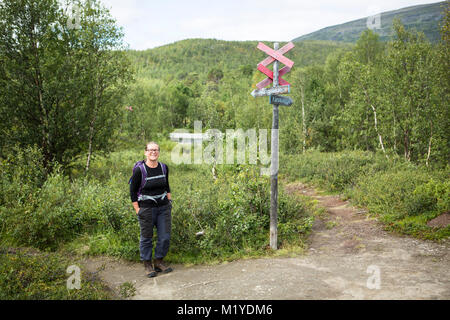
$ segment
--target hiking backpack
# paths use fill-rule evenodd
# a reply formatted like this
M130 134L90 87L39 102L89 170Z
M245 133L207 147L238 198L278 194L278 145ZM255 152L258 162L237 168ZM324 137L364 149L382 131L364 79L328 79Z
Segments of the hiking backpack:
M135 172L136 168L140 168L141 174L141 183L139 187L137 194L139 198L141 195L142 188L143 188L146 182L147 174L147 172L145 168L145 160L141 160L141 161L136 162L133 168L132 175L129 180L129 184L131 184L132 178ZM161 162L157 162L161 164L162 170L164 176L167 176L167 165Z

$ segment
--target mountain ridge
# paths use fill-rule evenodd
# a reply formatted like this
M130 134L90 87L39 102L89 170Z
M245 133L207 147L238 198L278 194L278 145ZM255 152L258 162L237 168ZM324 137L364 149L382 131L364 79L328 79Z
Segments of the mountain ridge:
M417 5L380 13L381 28L374 28L373 31L380 35L380 41L387 41L391 39L392 33L392 22L395 17L400 18L406 29L415 29L424 33L427 38L434 43L440 40L440 28L439 23L443 17L442 12L447 1L442 1L431 4ZM323 40L345 42L353 43L357 41L362 32L367 29L367 21L369 17L359 19L332 26L329 26L308 34L296 38L291 41L296 42L300 42L306 40Z

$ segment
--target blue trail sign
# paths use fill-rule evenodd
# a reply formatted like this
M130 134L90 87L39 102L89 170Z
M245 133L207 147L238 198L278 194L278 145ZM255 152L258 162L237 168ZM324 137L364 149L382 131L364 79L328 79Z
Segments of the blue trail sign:
M293 100L289 97L285 97L276 95L270 95L270 101L269 99L270 104L287 106L291 106L293 104Z

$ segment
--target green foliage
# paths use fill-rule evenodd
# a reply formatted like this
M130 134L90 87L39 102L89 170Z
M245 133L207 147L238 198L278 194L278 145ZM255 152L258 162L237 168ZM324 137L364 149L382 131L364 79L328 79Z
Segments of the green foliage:
M382 44L376 34L369 30L362 33L354 49L349 52L336 52L330 55L323 66L310 66L293 72L293 93L294 99L302 109L287 111L288 117L279 127L286 130L281 137L281 142L287 153L296 153L311 148L322 151L363 150L371 151L382 150L386 157L401 155L408 161L441 167L445 167L448 162L449 147L448 114L448 70L447 66L448 51L443 41L440 45L431 45L422 33L408 30L399 20L394 20L392 41Z
M260 99L255 99L248 94L253 86L265 77L259 72L255 72L254 63L263 59L265 55L255 48L258 42L229 42L210 39L191 39L145 51L126 51L136 68L138 77L127 99L129 105L133 107L133 111L124 111L126 124L121 126L121 135L144 140L156 133L167 134L175 129L187 128L193 129L194 121L202 121L204 128L223 130L233 128L271 128L271 109L264 107L268 103ZM289 57L299 66L324 63L329 53L337 49L349 50L351 45L328 42L313 42L298 43L289 53ZM260 114L260 117L249 117L248 114ZM290 73L285 79L291 79Z
M128 182L133 164L142 157L143 151L129 151L114 152L108 157L97 156L93 160L90 173L86 178L79 170L84 164L75 162L71 167L72 181L56 167L40 187L32 187L31 195L19 205L14 198L0 207L0 220L2 227L1 237L12 245L23 245L46 250L65 248L75 253L82 247L88 247L83 252L116 256L131 260L139 260L139 223L130 203ZM168 259L175 262L195 262L230 258L245 255L264 254L269 240L269 217L270 197L268 177L260 176L259 167L244 165L217 165L217 180L212 178L210 165L174 165L168 158L168 150L173 144L162 142L161 160L169 165L172 194L174 198L171 247ZM280 246L301 245L312 224L309 211L294 199L280 192L279 203ZM20 163L8 168L12 172L19 172ZM15 189L24 188L24 184L13 184ZM204 235L195 235L202 230Z
M225 41L213 39L187 39L152 49L142 51L128 50L127 52L132 62L136 67L137 74L139 78L163 79L170 82L172 79L185 80L189 78L192 73L198 74L201 78L206 79L206 76L214 66L221 69L225 74L233 70L238 70L244 66L252 66L251 69L254 70L255 61L260 61L266 57L264 53L256 49L258 42L254 41ZM323 63L326 59L327 55L338 48L350 48L351 44L344 44L328 41L306 41L296 44L295 48L290 51L288 55L300 66L310 65L316 63Z
M221 69L216 67L214 68L213 68L208 72L207 77L208 81L211 81L217 83L224 77L224 75Z
M363 175L353 193L352 198L359 204L364 204L371 211L386 214L394 214L401 218L409 215L423 213L422 209L429 205L428 200L430 200L423 197L421 199L414 194L414 190L419 186L426 183L430 179L429 174L423 171L411 169L399 169L398 168L385 172L381 172L370 177Z
M301 180L311 181L321 186L325 186L332 191L343 192L346 188L354 186L359 175L365 172L370 172L370 174L375 174L389 166L380 155L376 155L370 152L356 151L351 151L336 153L322 153L315 151L310 151L301 156L297 155L286 155L281 157L281 162L287 164L281 170L282 174L287 176L290 181Z
M433 239L441 239L450 236L450 226L436 229L427 226L427 222L450 209L449 197L450 189L448 168L431 170L422 166L417 166L399 159L395 162L389 161L380 154L365 152L354 151L352 152L328 153L309 152L303 155L293 156L289 155L282 158L281 162L287 165L280 171L291 180L310 181L330 191L345 194L357 205L366 207L371 214L376 214L388 229L422 238Z
M43 162L44 162L43 155L40 149L35 146L29 146L24 149L18 148L13 148L6 159L0 161L0 206L5 206L11 208L17 205L21 205L27 202L33 195L44 183L47 177Z
M128 298L132 297L136 294L136 290L135 285L129 282L125 282L119 286L119 294L124 298Z
M5 152L15 145L25 146L38 145L42 150L45 168L51 172L53 160L63 165L82 152L92 153L93 150L104 150L108 148L120 115L121 101L127 83L130 79L129 64L122 49L121 40L123 35L106 9L96 0L84 2L74 0L68 2L80 4L80 29L67 27L68 16L61 3L55 0L28 0L24 1L4 0L0 5L0 156L5 157Z
M229 166L218 166L218 179L213 182L210 177L204 176L200 179L196 178L190 186L184 188L185 192L180 192L175 202L173 214L173 233L174 255L178 256L183 250L186 257L202 254L205 259L223 259L230 255L263 253L268 245L269 232L270 186L268 178L260 177L257 169L250 166L239 166L234 168ZM312 220L306 212L305 208L293 199L280 192L279 201L279 208L280 244L298 244L302 241L312 225ZM195 236L199 231L203 231L203 235Z
M7 186L5 200L0 209L1 235L15 244L35 247L40 249L53 250L62 244L73 239L83 233L94 233L102 231L109 232L123 231L120 239L124 241L135 241L137 229L127 199L127 190L120 184L126 184L127 179L111 175L102 182L81 178L71 182L61 171L57 166L42 185L36 186L33 180L18 180L24 173L44 171L43 167L29 167L32 163L24 165L24 161L17 163L9 163L8 169L2 172L2 186ZM15 179L9 180L8 170L15 174ZM30 151L27 156L33 155ZM36 156L34 161L39 161ZM21 152L18 157L20 160Z
M68 258L55 253L42 253L34 251L20 249L8 250L2 248L0 256L0 300L99 300L112 299L111 295L98 279L91 277L87 277L82 271L81 276L81 289L67 289L67 281L70 275L66 271L67 267L73 264Z

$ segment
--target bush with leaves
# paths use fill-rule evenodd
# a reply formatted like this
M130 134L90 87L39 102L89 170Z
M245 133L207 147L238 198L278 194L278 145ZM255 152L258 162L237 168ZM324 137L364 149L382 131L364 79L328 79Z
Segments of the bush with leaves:
M105 286L97 278L86 276L86 272L81 272L81 289L67 290L67 280L69 275L66 271L68 266L75 263L68 258L54 253L44 253L28 250L19 249L9 250L2 248L0 256L0 300L101 300L114 298Z

